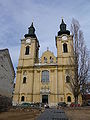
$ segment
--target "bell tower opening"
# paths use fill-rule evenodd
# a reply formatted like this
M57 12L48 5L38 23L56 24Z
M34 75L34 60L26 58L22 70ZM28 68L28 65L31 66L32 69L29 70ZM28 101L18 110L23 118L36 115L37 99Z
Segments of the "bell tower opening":
M45 104L47 103L48 105L48 95L42 95L42 103L46 103Z
M65 42L63 45L63 52L66 53L68 52L67 44Z

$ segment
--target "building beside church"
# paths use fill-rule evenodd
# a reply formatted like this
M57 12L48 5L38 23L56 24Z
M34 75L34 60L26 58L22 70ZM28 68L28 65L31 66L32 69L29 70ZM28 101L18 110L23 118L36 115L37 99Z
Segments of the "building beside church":
M40 48L39 41L35 33L35 29L32 22L31 26L28 29L28 34L25 34L23 39L21 41L21 46L20 55L18 63L16 78L15 93L14 91L13 101L14 105L17 104L19 104L23 102L38 102L47 103L51 106L53 105L57 105L58 102L65 102L68 104L69 104L74 101L74 97L70 88L69 84L70 80L69 71L73 71L73 67L74 67L71 61L72 58L73 60L73 52L72 48L73 44L73 37L74 36L70 35L70 31L66 29L66 25L62 18L62 21L60 25L60 30L55 38L57 51L57 57L49 50L45 51L42 55L40 59L39 58L39 46ZM81 100L79 97L79 101L81 104Z
M0 108L1 110L3 105L5 107L11 105L12 103L12 99L13 87L15 75L15 73L11 58L9 52L9 50L7 49L4 49L0 50Z

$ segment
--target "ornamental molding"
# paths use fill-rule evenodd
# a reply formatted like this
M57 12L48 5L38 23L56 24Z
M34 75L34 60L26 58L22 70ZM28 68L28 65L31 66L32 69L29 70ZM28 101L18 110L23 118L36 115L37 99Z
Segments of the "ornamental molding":
M32 73L34 72L34 70L30 70L27 72Z
M40 94L50 94L50 90L49 87L45 87L47 86L43 87L42 87L40 91Z
M40 70L37 70L37 73L40 73Z
M53 72L56 71L52 69L49 71Z
M22 73L22 70L17 70L17 73Z

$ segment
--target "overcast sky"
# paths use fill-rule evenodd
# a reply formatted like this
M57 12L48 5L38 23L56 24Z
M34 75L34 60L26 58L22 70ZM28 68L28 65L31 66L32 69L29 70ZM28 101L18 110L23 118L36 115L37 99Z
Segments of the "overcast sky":
M61 21L62 16L64 20L67 25L67 29L70 29L70 25L72 20L72 18L74 18L78 20L81 26L82 31L84 32L84 36L87 47L90 50L90 6L90 0L0 0L0 49L8 48L14 65L15 70L16 69L20 52L21 43L20 39L23 38L24 38L24 34L26 34L28 30L28 28L31 24L33 20L34 21L34 25L36 30L36 34L40 44L40 55L39 53L40 57L44 51L49 47L49 51L50 50L56 55L55 36L56 36L58 31L59 31L59 28Z

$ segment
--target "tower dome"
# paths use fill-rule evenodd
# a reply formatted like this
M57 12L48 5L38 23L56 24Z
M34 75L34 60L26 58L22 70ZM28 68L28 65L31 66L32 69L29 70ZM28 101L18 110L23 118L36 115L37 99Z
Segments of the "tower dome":
M33 25L33 21L31 25L28 29L28 34L23 35L26 37L24 38L29 37L35 38L36 37L35 33L35 29Z
M58 32L58 36L63 35L61 34L65 34L70 35L70 31L68 30L66 30L66 25L63 20L62 18L62 23L60 25L60 31Z

